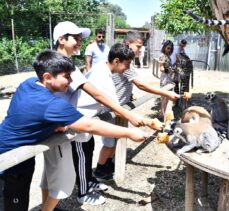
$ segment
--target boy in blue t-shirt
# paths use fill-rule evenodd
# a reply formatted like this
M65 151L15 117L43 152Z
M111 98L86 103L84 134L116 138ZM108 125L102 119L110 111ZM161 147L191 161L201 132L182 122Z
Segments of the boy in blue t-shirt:
M117 126L98 120L86 118L79 112L68 102L54 95L54 92L65 92L71 82L71 72L75 70L74 65L70 59L54 51L47 50L40 53L37 57L33 65L38 77L28 79L21 84L14 95L11 102L5 119L0 125L0 154L24 145L35 144L49 137L57 131L64 131L64 128L70 128L78 132L86 132L104 136L115 137L126 137L138 141L142 141L147 137L140 129L130 129ZM3 192L4 210L12 210L23 211L28 210L30 185L34 170L35 160L34 157L23 162L0 173L0 179L3 184Z

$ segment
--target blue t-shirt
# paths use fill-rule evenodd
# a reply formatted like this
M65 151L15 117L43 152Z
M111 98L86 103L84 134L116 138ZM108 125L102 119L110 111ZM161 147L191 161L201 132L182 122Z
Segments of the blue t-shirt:
M82 114L75 109L71 104L64 100L54 95L51 91L44 87L37 84L38 78L30 78L21 84L14 95L12 99L5 119L0 125L0 154L10 150L21 146L26 145L34 144L47 138L52 135L57 127L62 127L73 123L82 117Z

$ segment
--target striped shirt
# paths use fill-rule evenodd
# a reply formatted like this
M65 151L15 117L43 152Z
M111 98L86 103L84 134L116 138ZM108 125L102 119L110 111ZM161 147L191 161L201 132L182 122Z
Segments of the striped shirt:
M112 79L113 79L116 90L116 93L119 100L120 105L123 105L129 102L130 102L131 97L133 89L133 87L132 80L133 80L138 77L138 75L134 68L135 67L131 67L130 69L126 71L122 74L115 73L112 75Z

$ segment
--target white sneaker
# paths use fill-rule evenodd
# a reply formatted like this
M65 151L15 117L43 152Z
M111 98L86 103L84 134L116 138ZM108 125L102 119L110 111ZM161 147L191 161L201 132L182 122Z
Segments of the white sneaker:
M108 190L108 186L104 184L97 181L90 181L89 184L89 189L91 189L95 191L104 191Z
M81 197L77 197L78 202L82 204L98 205L104 204L105 202L105 198L101 195L98 193L94 191L93 192L89 192L85 195Z

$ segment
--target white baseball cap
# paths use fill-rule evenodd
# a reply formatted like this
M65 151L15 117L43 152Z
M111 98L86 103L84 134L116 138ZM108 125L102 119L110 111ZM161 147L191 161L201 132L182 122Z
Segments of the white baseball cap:
M55 45L56 43L59 38L60 37L66 34L74 34L72 35L81 34L82 32L82 37L85 38L90 36L91 30L88 28L80 28L75 24L73 22L67 21L66 21L58 23L54 28L53 35L53 41Z

